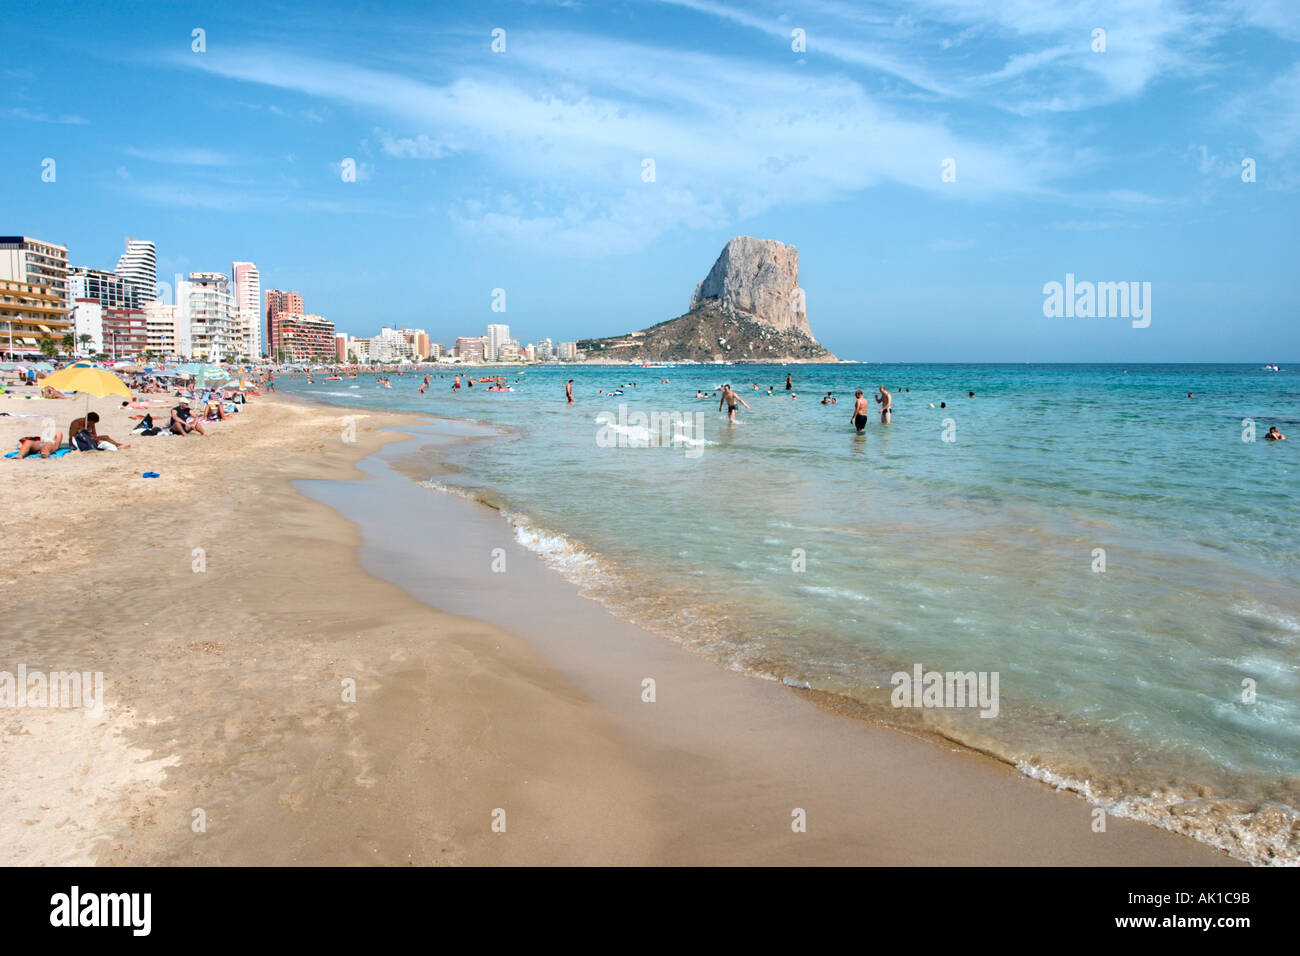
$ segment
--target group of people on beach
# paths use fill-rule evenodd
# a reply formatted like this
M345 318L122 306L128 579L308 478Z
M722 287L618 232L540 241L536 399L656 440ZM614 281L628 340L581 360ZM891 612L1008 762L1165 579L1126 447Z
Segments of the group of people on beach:
M244 392L238 389L189 388L185 387L162 388L152 380L131 385L133 397L121 406L140 413L128 416L137 423L131 433L151 436L166 433L179 438L193 434L207 436L206 424L231 419L247 401ZM100 430L101 416L97 411L89 411L86 415L74 418L67 428L67 451L115 451L132 447L129 443L120 441ZM38 456L45 459L54 456L64 447L65 433L56 431L46 436L25 436L18 440L16 458ZM154 404L136 397L135 392L146 394L171 394L177 398L176 404L166 411L167 421L162 426L154 423ZM71 399L75 396L62 393L50 395L55 390L46 386L39 397ZM191 406L191 401L198 409L197 413Z

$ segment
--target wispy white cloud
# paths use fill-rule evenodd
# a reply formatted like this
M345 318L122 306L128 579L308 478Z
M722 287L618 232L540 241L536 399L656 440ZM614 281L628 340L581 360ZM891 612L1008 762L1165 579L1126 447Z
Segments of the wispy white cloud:
M465 154L484 167L534 185L543 204L527 211L487 210L475 221L464 204L452 206L460 225L517 239L535 237L608 250L640 247L670 229L746 219L774 206L831 201L884 182L965 197L1043 193L1045 180L1066 167L1067 156L1040 141L1004 135L986 143L951 129L941 116L911 116L870 96L861 85L841 75L809 74L790 64L765 68L718 56L566 34L532 34L512 40L509 71L468 70L441 84L410 75L301 56L267 56L255 49L227 50L179 62L224 76L314 96L387 121L374 134L388 157L445 160ZM958 158L960 185L941 182L941 160ZM645 174L647 159L655 164L652 182Z
M770 0L742 5L712 0L659 0L789 41L793 27L806 30L808 58L828 58L876 73L942 99L971 99L1019 115L1083 110L1137 96L1160 76L1205 74L1215 66L1202 55L1223 33L1240 27L1247 13L1257 26L1283 34L1296 31L1280 5L1250 6L1250 0L1235 0L1232 6L1195 4L1189 0L1092 0L1084 5L1072 0L886 0L865 13L846 4L811 0L796 9ZM978 37L981 55L954 56L951 51ZM1094 49L1093 30L1104 30L1105 52ZM894 52L902 45L908 50L906 57ZM989 59L1004 51L1000 64Z
M149 148L127 147L123 151L133 157L162 164L192 166L232 166L236 160L233 156L210 149L198 147L171 147Z
M5 111L4 115L16 119L45 123L67 125L87 125L89 121L83 117L75 114L59 115L50 114L39 111L32 111L18 106Z

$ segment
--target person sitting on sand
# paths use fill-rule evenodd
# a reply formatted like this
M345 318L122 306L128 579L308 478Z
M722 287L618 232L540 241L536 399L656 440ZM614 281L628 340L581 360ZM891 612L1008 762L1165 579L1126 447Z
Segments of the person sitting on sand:
M96 429L101 417L97 412L91 411L88 416L73 420L69 427L69 435L75 437L83 430L88 431L95 447L104 450L104 443L114 449L127 448L131 446L119 442L106 435L99 434Z
M41 397L49 399L67 399L73 397L63 392L48 385L41 388Z
M1286 436L1279 431L1276 425L1269 428L1269 430L1265 437L1268 441L1280 441L1285 440Z
M18 443L18 458L23 458L33 454L38 454L42 458L48 458L60 447L63 437L62 433L55 433L51 441L45 441L39 436L32 436L21 438Z
M196 430L200 435L207 435L201 423L193 415L186 400L182 400L172 411L170 427L172 434L183 437Z

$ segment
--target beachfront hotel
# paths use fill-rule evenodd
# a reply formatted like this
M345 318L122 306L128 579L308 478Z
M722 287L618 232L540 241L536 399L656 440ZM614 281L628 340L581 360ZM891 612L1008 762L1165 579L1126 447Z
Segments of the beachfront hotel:
M71 299L68 281L68 247L25 236L0 236L0 279L46 287L56 295L65 313L71 311Z
M0 280L0 346L9 358L40 353L41 341L49 339L60 345L64 336L72 332L72 323L62 297L48 286L5 279Z
M336 354L335 331L334 324L318 315L279 313L276 318L277 340L273 345L275 356L283 355L285 361L321 360L332 361Z

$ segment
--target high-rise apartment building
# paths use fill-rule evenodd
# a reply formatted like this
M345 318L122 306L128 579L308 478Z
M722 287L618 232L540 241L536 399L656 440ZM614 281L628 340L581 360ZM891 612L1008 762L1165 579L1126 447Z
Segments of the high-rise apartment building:
M487 345L487 339L483 337L457 337L455 344L455 350L456 356L465 362L483 362L485 358L485 352Z
M65 318L72 310L72 300L69 289L67 248L55 244L25 236L0 236L0 279L35 286L42 286L49 290L57 299Z
M139 357L148 347L148 340L146 316L142 310L118 309L105 308L102 314L102 332L104 343L102 350L109 356L110 360L133 359Z
M486 360L490 362L498 361L498 350L500 346L510 341L509 326L504 324L489 324L487 328L488 333L485 354Z
M278 328L278 318L279 314L304 315L304 304L302 295L294 292L272 289L266 291L264 299L265 317L265 342L266 353L273 359L277 359L282 346Z
M145 316L148 350L160 358L175 357L184 360L192 358L192 344L188 322L182 322L180 306L159 301L145 303L143 310Z
M157 261L155 244L151 241L135 239L128 237L125 241L125 250L119 259L115 271L116 275L137 287L144 302L157 299Z
M243 356L243 337L239 329L238 314L231 291L229 279L225 274L196 272L189 274L188 280L182 280L177 294L178 306L181 310L182 322L188 324L191 337L192 357L206 361L215 362L223 361L229 356Z
M333 323L318 315L279 313L276 318L276 326L279 337L278 349L283 352L284 360L300 362L314 359L333 362L335 354L335 328Z
M243 352L250 357L256 357L263 354L262 318L263 310L259 271L253 262L237 261L232 263L232 290L236 308L240 317L239 321L243 341Z
M73 303L85 299L97 300L104 308L138 310L149 300L137 285L114 273L82 267L72 267L68 275L70 297Z

